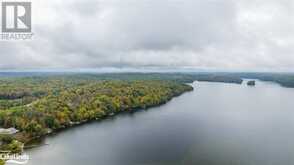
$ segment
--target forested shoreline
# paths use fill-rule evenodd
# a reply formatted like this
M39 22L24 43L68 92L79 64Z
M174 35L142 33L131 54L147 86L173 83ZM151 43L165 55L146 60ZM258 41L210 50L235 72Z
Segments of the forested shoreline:
M143 109L165 103L174 97L180 95L185 92L193 90L192 86L181 83L172 81L150 80L141 81L137 80L128 81L112 80L95 81L93 80L75 80L69 79L63 80L57 79L47 80L41 83L37 81L44 81L42 80L33 81L20 79L11 84L5 83L1 83L0 88L0 93L2 104L0 104L0 126L4 128L15 128L20 131L12 137L5 136L0 138L7 145L2 145L2 149L20 151L16 146L10 146L16 142L12 139L25 143L34 138L40 137L52 132L89 121L100 120L110 115L116 114L120 112L126 112L138 109ZM18 82L22 85L17 86ZM39 83L34 84L35 81Z
M241 84L244 78L257 79L276 82L286 87L294 87L294 80L292 74L272 74L250 73L187 73L183 74L179 73L123 73L101 74L82 74L70 73L62 74L46 73L42 74L38 73L14 73L10 75L9 73L0 73L0 127L5 128L16 128L19 132L12 135L1 135L0 140L2 143L0 150L8 150L12 152L19 152L23 143L30 141L32 139L40 137L52 132L90 121L100 120L108 116L114 115L121 112L130 112L138 109L142 109L163 104L176 96L180 95L185 92L193 90L191 86L185 84L197 81L220 82Z

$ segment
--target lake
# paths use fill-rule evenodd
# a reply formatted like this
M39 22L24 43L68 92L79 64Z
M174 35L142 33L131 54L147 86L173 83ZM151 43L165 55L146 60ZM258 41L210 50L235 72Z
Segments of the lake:
M199 82L193 82L195 90L175 98L164 105L146 110L140 110L136 112L120 114L99 122L94 122L71 128L46 138L42 142L46 146L25 150L30 157L29 165L155 165L237 165L294 165L294 89L284 88L274 83L257 81L256 87L250 87L245 85L219 83Z

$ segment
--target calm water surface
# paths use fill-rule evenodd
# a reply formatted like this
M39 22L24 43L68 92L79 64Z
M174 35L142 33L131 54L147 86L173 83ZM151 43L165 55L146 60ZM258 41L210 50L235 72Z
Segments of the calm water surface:
M43 143L49 145L25 151L31 158L29 165L187 165L191 164L196 165L294 165L294 90L281 87L275 84L257 81L257 87L249 87L245 85L240 85L219 83L197 82L193 84L195 90L174 99L167 104L160 107L139 111L135 113L118 115L100 122L95 122L69 129L44 139Z

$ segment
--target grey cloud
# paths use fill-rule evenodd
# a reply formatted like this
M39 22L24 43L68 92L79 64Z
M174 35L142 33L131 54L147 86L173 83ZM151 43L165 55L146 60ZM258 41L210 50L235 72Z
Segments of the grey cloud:
M33 41L23 42L0 42L1 57L0 64L0 69L45 68L88 68L111 67L160 67L164 68L177 67L235 69L250 69L283 68L290 69L294 64L293 51L294 41L293 2L289 0L278 1L228 0L160 0L156 1L148 0L88 0L80 1L76 0L62 1L57 0L45 1L33 0L33 28L35 35Z

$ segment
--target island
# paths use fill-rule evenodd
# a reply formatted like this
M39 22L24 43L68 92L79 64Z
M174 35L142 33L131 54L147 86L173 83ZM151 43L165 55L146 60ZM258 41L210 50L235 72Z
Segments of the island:
M248 86L255 86L255 81L253 80L249 81L247 83Z

